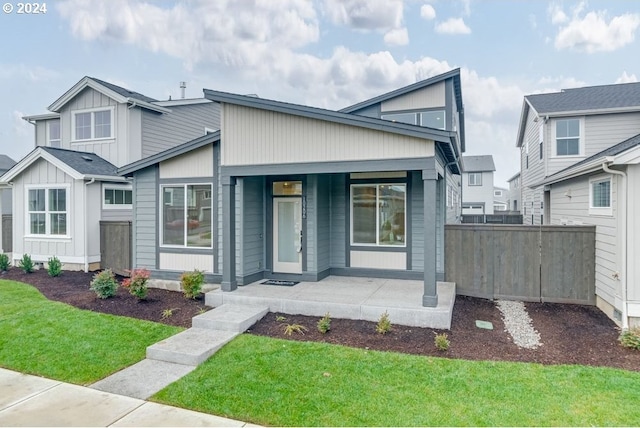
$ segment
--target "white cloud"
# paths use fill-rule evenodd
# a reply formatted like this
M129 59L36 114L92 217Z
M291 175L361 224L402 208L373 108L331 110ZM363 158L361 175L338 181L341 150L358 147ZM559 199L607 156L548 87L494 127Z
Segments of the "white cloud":
M331 21L335 24L348 26L356 29L367 30L384 30L397 28L402 25L403 7L403 0L324 0L324 10Z
M33 132L33 127L26 121L21 118L27 115L20 111L14 110L12 113L12 124L13 124L12 128L14 135L19 138L31 136Z
M626 71L623 71L623 73L615 82L616 84L623 83L629 83L638 82L638 80L635 74L628 75Z
M613 51L623 47L634 41L636 31L640 25L640 14L633 14L627 13L608 19L607 11L590 11L582 16L586 7L586 3L582 2L573 9L571 20L567 17L557 4L551 13L551 22L556 25L561 24L558 33L555 38L554 45L557 50L570 49L588 53Z
M408 32L406 28L397 28L399 29L394 29L387 32L384 37L384 41L387 45L398 46L403 46L409 44L409 37Z
M426 4L421 7L420 12L422 18L426 20L431 20L435 19L436 15L436 13L435 9L432 5L428 4Z
M548 13L552 24L556 25L564 23L568 21L568 17L563 10L561 6L557 3L551 3L548 9Z
M471 30L464 22L463 18L451 18L443 22L438 23L435 28L436 32L443 34L470 34Z

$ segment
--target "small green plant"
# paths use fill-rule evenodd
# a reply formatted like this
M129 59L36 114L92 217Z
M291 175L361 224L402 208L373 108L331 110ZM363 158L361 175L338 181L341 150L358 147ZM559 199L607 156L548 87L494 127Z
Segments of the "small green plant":
M139 300L143 300L147 298L148 290L147 283L150 277L150 272L146 269L134 269L130 271L130 277L123 280L122 286L129 289L130 294L136 296Z
M32 273L34 270L34 263L29 255L25 253L22 258L19 262L19 268L21 269L26 273Z
M446 333L443 333L439 334L434 332L435 336L434 343L437 350L441 351L445 351L449 350L450 342Z
M289 336L291 336L294 332L297 333L304 335L304 332L309 330L307 328L299 324L287 324L284 329L284 333Z
M330 314L328 311L324 316L324 317L319 320L317 324L317 328L320 333L324 334L328 332L331 328L331 321Z
M7 254L2 253L1 255L0 253L0 271L7 271L9 268L10 262L9 258Z
M633 327L622 331L618 339L622 345L622 346L637 350L640 350L640 327Z
M196 269L196 270L189 272L185 272L180 276L180 281L184 296L187 298L195 299L200 293L204 282L204 272Z
M164 309L162 312L161 318L164 319L166 319L172 317L174 309L167 308L169 309Z
M113 273L110 269L106 269L94 275L93 279L90 285L90 289L94 291L98 298L105 299L114 296L117 290L118 284Z
M200 315L205 313L208 310L204 307L200 307L198 310L198 314Z
M378 322L376 326L376 332L380 334L385 334L391 330L392 325L387 311L385 311L380 317Z
M277 315L279 316L276 316L276 321L279 322L284 322L286 319L287 318L281 315Z
M62 272L62 264L59 259L55 256L52 256L52 257L48 259L48 266L47 268L49 276L54 277L60 276Z

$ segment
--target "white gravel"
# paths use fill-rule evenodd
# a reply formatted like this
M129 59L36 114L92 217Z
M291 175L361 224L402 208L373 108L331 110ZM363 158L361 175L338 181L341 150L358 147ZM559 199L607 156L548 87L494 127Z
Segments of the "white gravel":
M534 349L542 345L540 341L540 335L535 329L532 324L532 320L527 312L523 302L516 301L498 300L496 302L502 316L505 327L505 331L510 334L515 344L521 348Z

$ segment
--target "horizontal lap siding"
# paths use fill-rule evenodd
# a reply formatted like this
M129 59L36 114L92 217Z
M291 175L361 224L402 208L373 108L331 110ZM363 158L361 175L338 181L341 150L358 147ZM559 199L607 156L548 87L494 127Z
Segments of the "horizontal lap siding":
M420 271L424 271L424 198L423 181L421 176L421 172L412 172L410 176L411 178L411 187L412 191L411 198L411 226L412 270Z
M381 111L383 112L432 108L444 107L446 103L445 90L445 82L441 82L418 90L413 91L407 94L396 97L381 103Z
M263 270L264 266L264 206L263 202L264 186L264 181L262 177L252 178L243 178L243 197L242 226L240 230L242 237L240 241L242 250L242 275L248 275Z
M346 258L345 251L345 244L347 237L345 210L346 210L345 175L331 175L331 229L330 233L331 243L331 255L330 259L331 267L345 267Z
M306 268L307 272L317 272L317 256L318 224L317 195L318 175L308 175L306 182L306 236L303 236L304 245L307 263Z
M330 201L331 195L331 191L330 187L331 181L331 177L326 175L318 176L317 199L316 207L317 213L317 271L322 272L330 267L331 247L331 205Z
M134 244L133 261L133 267L140 268L155 269L157 264L156 255L157 246L156 237L158 233L157 226L157 209L158 203L157 196L156 167L151 167L139 171L135 174L134 181L134 210L133 237Z

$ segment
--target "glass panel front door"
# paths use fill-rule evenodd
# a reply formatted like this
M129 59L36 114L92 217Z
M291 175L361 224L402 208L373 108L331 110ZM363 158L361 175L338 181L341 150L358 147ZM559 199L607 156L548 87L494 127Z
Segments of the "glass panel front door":
M290 273L302 273L302 221L301 198L273 198L273 205L274 214L273 219L273 272Z

